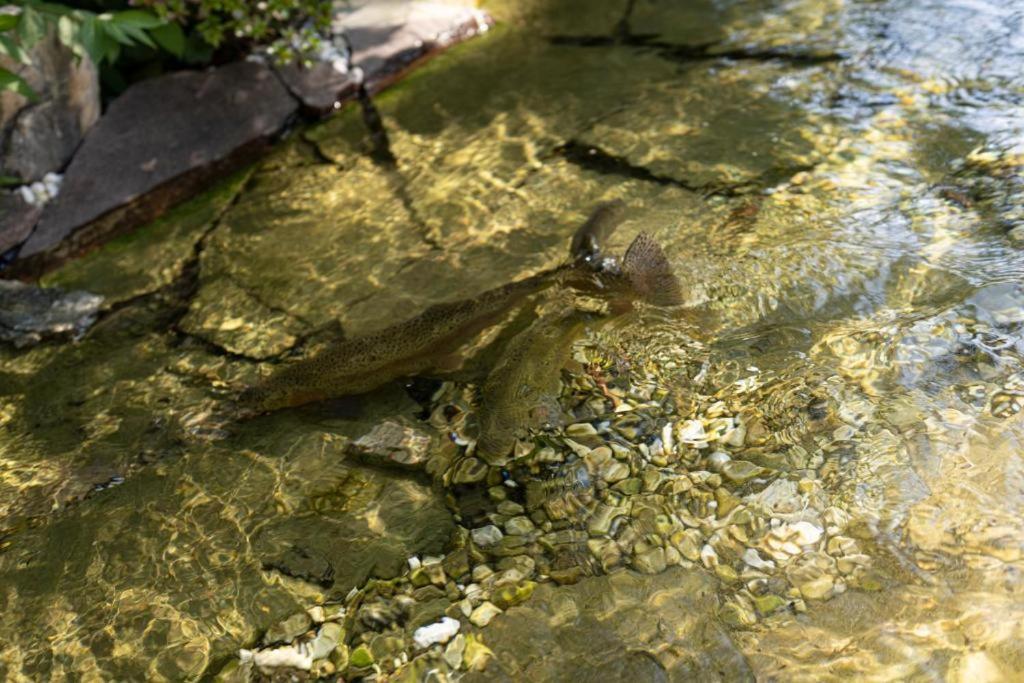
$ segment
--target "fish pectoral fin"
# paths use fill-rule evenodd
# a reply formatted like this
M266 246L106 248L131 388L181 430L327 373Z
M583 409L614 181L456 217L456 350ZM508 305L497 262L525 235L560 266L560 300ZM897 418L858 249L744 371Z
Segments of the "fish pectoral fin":
M668 306L681 304L682 300L681 288L669 262L660 245L647 233L640 233L629 247L623 259L622 270L633 289L642 299L656 305Z

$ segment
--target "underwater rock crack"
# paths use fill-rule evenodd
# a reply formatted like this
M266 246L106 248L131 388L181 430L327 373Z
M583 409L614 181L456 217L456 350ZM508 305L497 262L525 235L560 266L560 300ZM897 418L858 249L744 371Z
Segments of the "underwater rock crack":
M731 185L717 185L713 184L695 185L674 177L657 174L645 167L634 164L625 158L611 153L596 146L574 140L569 140L556 148L555 153L563 157L570 163L584 169L604 175L610 175L675 187L699 194L706 197L715 196L733 197L745 195L771 185L800 171L810 168L803 166L791 168L773 169L750 182Z
M847 57L838 51L816 52L775 48L748 47L713 51L720 41L696 44L678 44L657 40L655 34L631 34L620 21L613 35L554 35L547 38L551 45L589 48L621 45L634 48L652 50L662 58L679 63L688 63L721 60L766 62L781 62L795 66L813 66L844 61Z

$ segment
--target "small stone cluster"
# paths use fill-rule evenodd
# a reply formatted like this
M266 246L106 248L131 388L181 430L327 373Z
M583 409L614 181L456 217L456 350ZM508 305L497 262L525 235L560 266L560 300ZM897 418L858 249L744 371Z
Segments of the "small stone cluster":
M398 673L412 681L428 670L452 672L484 668L491 654L486 644L486 626L503 612L528 600L539 583L572 584L587 576L626 569L656 575L670 567L703 568L717 576L723 600L719 617L732 627L749 627L781 610L803 611L807 600L825 600L852 587L872 588L871 565L844 510L831 505L815 465L826 472L827 452L850 440L856 429L833 414L824 388L796 384L751 370L706 396L699 389L735 372L701 367L696 380L687 376L688 367L670 358L655 358L634 368L623 353L610 354L590 340L577 345L576 360L585 371L566 377L561 403L578 421L519 442L511 464L491 467L473 458L471 389L448 383L436 393L430 423L450 436L428 452L408 445L420 441L407 430L385 427L358 447L363 453L387 433L396 432L396 448L381 448L381 464L421 465L444 486L460 524L445 557L410 558L408 572L392 581L374 581L348 595L341 606L343 630L333 654L323 655L322 632L309 630L286 646L244 655L242 664L266 671L285 665L318 675L342 671L346 679Z
M24 202L30 206L41 207L56 197L59 193L63 176L53 172L48 172L39 180L32 183L20 186L16 189Z
M1024 204L1020 201L1024 187L1021 171L1024 166L1024 155L986 149L980 147L973 150L962 159L954 162L955 188L948 188L942 193L943 197L962 208L976 211L984 218L1004 228L1010 240L1017 245L1024 243Z

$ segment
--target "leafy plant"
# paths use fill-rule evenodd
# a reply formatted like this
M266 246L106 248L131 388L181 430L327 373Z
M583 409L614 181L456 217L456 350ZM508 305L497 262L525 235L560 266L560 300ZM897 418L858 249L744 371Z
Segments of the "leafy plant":
M98 65L116 62L123 48L140 45L163 50L178 57L184 54L186 47L185 34L180 26L145 9L130 9L121 11L100 13L37 0L16 0L15 5L21 7L18 13L0 14L0 53L24 64L31 64L28 51L54 29L59 40L80 58L87 56ZM0 89L15 91L30 99L36 99L36 95L22 78L7 69L0 68Z
M232 46L244 51L258 46L266 49L273 58L282 63L308 56L319 49L323 36L329 33L333 3L325 0L260 0L256 2L248 0L134 0L134 4L151 8L163 19L194 27L197 33L213 48Z
M8 56L20 62L26 63L26 56L16 42L9 36L4 34L13 32L17 28L20 16L11 14L1 14L0 19L0 53ZM33 101L39 98L25 80L10 70L0 67L0 91L6 90L15 92Z

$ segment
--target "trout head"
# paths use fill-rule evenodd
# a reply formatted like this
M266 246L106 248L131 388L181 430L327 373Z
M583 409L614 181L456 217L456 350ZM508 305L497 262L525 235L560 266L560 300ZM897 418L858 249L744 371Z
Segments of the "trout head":
M604 260L601 255L601 246L618 226L625 216L626 205L620 199L598 205L580 228L574 233L570 248L570 257L574 262L585 264L596 270L601 270L602 264Z
M622 294L623 304L627 306L629 298L637 298L657 306L672 306L682 303L681 288L660 245L648 233L640 233L630 245L621 263L615 257L602 255L602 245L625 217L626 205L619 199L597 206L586 221L574 233L570 248L571 267L566 284L584 291L617 295Z

